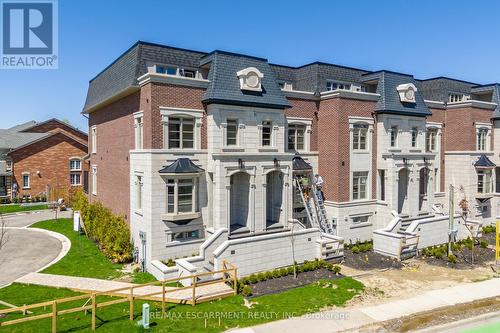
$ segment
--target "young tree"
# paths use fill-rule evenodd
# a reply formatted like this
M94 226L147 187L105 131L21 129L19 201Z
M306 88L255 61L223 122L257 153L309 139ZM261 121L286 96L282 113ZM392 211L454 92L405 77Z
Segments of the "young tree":
M470 202L466 196L464 187L460 185L459 192L461 193L462 197L458 204L461 210L461 218L463 221L466 228L469 232L472 240L471 255L471 265L474 265L474 247L476 243L476 231L475 227L477 227L477 223L473 223L473 222L468 220L468 216L469 216L471 212L471 208Z

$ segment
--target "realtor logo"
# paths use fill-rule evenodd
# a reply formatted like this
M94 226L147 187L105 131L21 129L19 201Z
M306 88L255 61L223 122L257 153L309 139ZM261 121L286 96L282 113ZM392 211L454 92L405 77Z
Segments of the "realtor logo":
M57 17L57 0L0 0L1 8L1 22L0 26L1 30L1 61L0 68L5 69L55 69L58 65Z

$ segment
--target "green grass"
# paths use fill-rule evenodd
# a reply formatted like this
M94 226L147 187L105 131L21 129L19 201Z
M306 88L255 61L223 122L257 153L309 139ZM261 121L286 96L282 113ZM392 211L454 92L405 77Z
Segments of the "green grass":
M251 302L255 303L251 308L245 307L242 296L235 296L207 303L202 303L194 307L187 305L177 305L169 304L166 315L162 318L160 314L161 307L159 303L150 302L152 316L150 332L221 332L233 327L244 327L318 311L326 306L342 306L355 295L363 290L363 284L351 278L343 278L335 281L322 281L310 285L289 290L283 293L253 298ZM128 303L113 305L97 311L98 332L143 332L135 323L140 317L142 301L136 301L135 306L135 318L133 323L128 320ZM63 289L16 284L0 289L0 299L16 305L43 301L55 298L76 295L76 293ZM58 331L90 332L90 314L86 316L82 312L65 315L58 317L57 325ZM50 319L43 319L4 328L1 332L19 332L50 331ZM61 309L83 305L81 300L70 304L61 305ZM2 321L20 318L19 313L0 320ZM221 317L220 326L217 315ZM39 310L34 313L39 314L43 310ZM205 317L207 326L205 329Z
M27 206L15 205L0 205L0 214L12 213L25 211L42 210L48 209L48 206L45 204L42 204L38 205L31 205Z
M132 283L141 284L157 281L157 280L152 274L144 272L136 272L132 274Z
M124 265L112 263L99 249L96 243L89 239L84 235L80 235L72 229L73 225L71 219L58 219L39 222L32 225L31 227L44 229L60 233L66 236L71 242L71 247L66 256L56 263L42 271L42 273L76 276L106 279L111 279L116 278L122 275L121 269Z

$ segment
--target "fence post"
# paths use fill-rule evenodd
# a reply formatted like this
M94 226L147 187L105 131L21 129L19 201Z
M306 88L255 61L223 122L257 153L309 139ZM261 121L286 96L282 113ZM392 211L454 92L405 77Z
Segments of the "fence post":
M192 279L192 305L195 306L196 304L196 298L195 300L196 294L196 276L193 276Z
M233 279L234 295L237 295L238 290L237 277L237 270L236 266L233 270L233 275L234 273Z
M130 287L129 300L129 320L132 321L133 321L134 309L134 302L133 291L133 287Z
M165 283L163 280L162 285L162 319L165 313Z
M92 331L95 331L96 327L96 298L95 293L92 293Z
M53 301L52 306L52 333L56 333L57 314L57 301Z

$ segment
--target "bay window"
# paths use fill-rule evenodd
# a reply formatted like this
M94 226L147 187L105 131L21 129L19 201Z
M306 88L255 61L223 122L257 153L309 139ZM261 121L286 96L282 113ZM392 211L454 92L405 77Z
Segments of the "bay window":
M172 215L177 215L195 213L197 212L196 193L196 186L197 178L170 178L166 180L167 194L167 214Z
M478 180L477 185L477 192L481 194L485 194L493 192L492 191L491 180L492 170L478 170L477 173Z

